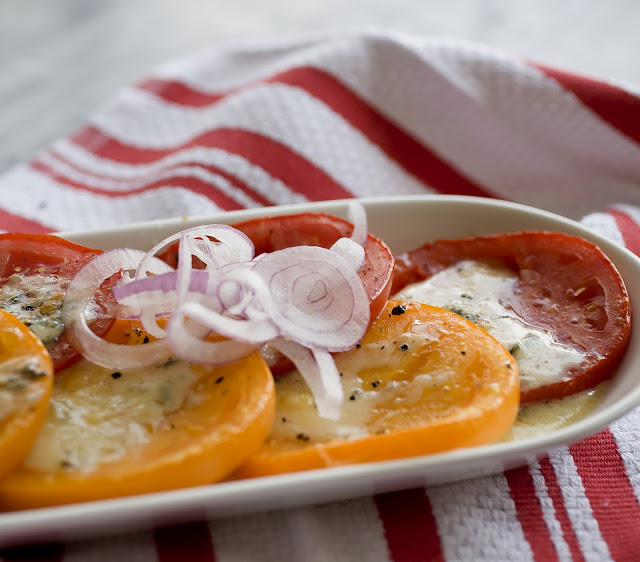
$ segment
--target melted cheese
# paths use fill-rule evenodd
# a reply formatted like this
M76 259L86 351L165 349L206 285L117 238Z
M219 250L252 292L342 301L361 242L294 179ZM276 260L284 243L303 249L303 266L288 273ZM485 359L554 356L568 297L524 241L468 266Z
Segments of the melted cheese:
M398 347L404 343L415 349L416 337L424 343L424 333L419 334L406 334L389 342L384 341L366 345L361 350L367 353L342 353L337 361L345 394L341 417L338 421L324 419L318 415L312 395L299 372L294 371L276 379L277 401L275 418L270 437L279 441L296 440L315 442L355 439L369 435L372 428L379 419L380 405L392 402L401 403L407 406L407 410L418 401L423 399L425 389L441 388L441 408L447 408L446 398L449 388L442 380L450 377L445 371L418 375L412 378L388 382L384 387L374 390L369 376L366 381L363 376L379 369L392 369L399 364L402 352L398 352ZM607 381L594 388L580 392L564 398L522 405L514 425L501 441L513 441L551 432L576 422L592 413L602 399L607 387ZM428 335L435 342L439 334L433 328Z
M68 468L90 471L102 463L113 462L123 458L132 448L149 441L155 432L169 424L168 415L192 401L200 399L191 389L203 372L202 368L178 360L163 366L114 372L83 360L56 376L49 414L36 442L24 463L28 467L47 471Z
M530 389L564 380L568 369L578 366L586 357L582 351L566 346L555 340L552 333L528 323L502 304L502 296L513 293L517 278L513 272L507 268L491 266L481 262L466 260L442 271L428 279L408 286L395 295L394 299L416 301L447 309L464 317L484 329L504 345L517 360L523 389Z
M331 420L320 417L317 412L313 397L302 377L296 370L284 376L276 379L276 416L270 434L271 438L281 440L285 439L320 442L361 437L367 435L366 427L374 405L369 398L374 393L368 393L362 389L362 380L352 376L342 383L353 393L345 396L340 420ZM359 400L349 400L350 396L356 394Z
M339 354L336 361L345 395L340 420L323 419L318 415L312 395L302 377L296 370L276 379L276 414L270 437L276 440L297 440L319 442L360 438L377 431L394 428L395 418L399 418L402 426L412 422L419 424L452 408L447 382L451 380L450 365L442 368L429 367L425 372L415 375L412 370L407 371L406 353L420 354L437 345L438 338L444 333L434 326L418 323L413 330L392 339L365 344L357 350ZM380 373L395 372L393 380L379 380ZM418 406L426 399L429 403L428 413ZM389 409L388 404L399 405L395 412ZM467 360L473 361L472 353Z

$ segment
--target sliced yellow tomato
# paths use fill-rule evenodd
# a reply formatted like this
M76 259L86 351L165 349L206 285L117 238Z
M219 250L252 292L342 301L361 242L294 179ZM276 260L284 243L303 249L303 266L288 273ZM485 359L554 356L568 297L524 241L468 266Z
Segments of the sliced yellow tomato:
M507 432L516 418L519 404L519 385L517 364L504 347L484 331L453 313L426 305L407 302L390 301L377 319L372 323L360 345L354 350L335 356L345 393L341 419L337 422L319 418L312 397L299 375L293 372L278 379L276 385L276 413L272 430L264 445L234 473L234 477L249 477L421 455L494 442Z
M19 320L13 315L0 310L0 477L4 476L16 467L29 451L46 416L53 383L53 366L49 353L37 337Z
M273 377L259 354L255 354L235 363L215 368L192 365L178 360L152 368L115 371L96 366L84 360L56 374L51 411L33 447L20 466L0 482L0 509L21 509L92 500L207 484L221 479L257 450L267 435L273 420L275 397ZM108 340L135 343L145 341L145 333L125 322L116 322Z

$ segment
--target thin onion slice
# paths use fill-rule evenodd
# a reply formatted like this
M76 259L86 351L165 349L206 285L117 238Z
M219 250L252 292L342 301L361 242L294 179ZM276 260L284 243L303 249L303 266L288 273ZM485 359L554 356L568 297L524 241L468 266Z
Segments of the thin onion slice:
M261 345L270 340L279 336L279 329L272 319L276 312L275 305L266 285L262 279L251 270L237 269L227 269L226 274L218 277L218 283L213 289L218 300L219 306L215 308L206 306L201 303L190 301L182 303L180 310L182 314L223 336L247 343ZM225 314L225 310L235 312L235 314ZM228 290L224 291L225 286Z
M224 365L242 359L258 349L255 345L231 340L209 341L204 340L204 332L209 333L208 329L202 330L202 326L192 323L181 310L173 314L167 324L167 341L176 355L188 361L204 365ZM191 333L197 329L199 333Z
M369 324L369 302L362 282L353 266L339 254L321 247L309 246L300 246L280 250L266 255L257 262L253 270L265 280L273 297L277 313L272 319L280 327L281 335L308 347L332 352L343 351L351 348L359 342Z
M173 242L183 239L193 239L200 238L204 244L198 247L196 256L208 266L220 266L230 263L251 260L255 253L254 245L244 233L228 225L205 225L184 230L166 238L152 248L140 263L136 271L136 279L141 279L147 276L147 268L153 257L161 250ZM202 252L203 246L212 251L212 246L216 246L215 257L213 251ZM208 239L215 238L217 242Z
M254 321L226 316L208 308L199 303L193 302L186 302L180 308L180 313L185 316L220 335L240 341L258 346L262 346L266 342L278 336L278 330L276 326L268 320L262 320Z
M365 258L365 252L364 247L356 243L352 239L346 238L340 238L332 245L331 250L344 258L356 272L364 264Z
M280 338L272 340L269 345L290 359L309 387L315 400L318 413L323 418L336 420L340 418L342 406L344 399L344 391L340 379L340 375L330 354L314 349L309 349L293 341Z
M354 242L363 247L366 245L368 234L368 223L366 210L362 204L356 201L350 201L348 208L349 219L354 226L351 238Z
M168 271L138 280L119 282L113 289L113 295L118 303L138 310L145 306L159 306L166 305L172 310L175 304L178 272L170 268ZM189 291L194 294L206 294L209 274L201 270L192 270L190 277Z
M164 317L165 315L164 310L157 307L147 306L143 306L140 312L140 319L144 330L154 337L160 339L166 337L166 330L158 325L157 321L158 317Z
M87 359L99 365L115 369L134 368L164 363L172 357L172 351L166 340L158 340L145 345L137 346L110 343L95 335L90 329L86 321L85 314L96 292L105 280L123 269L135 269L145 255L144 252L128 249L116 249L98 255L85 265L72 279L65 295L61 312L66 334L70 344ZM166 271L164 263L159 260L149 261L149 269L161 272Z
M267 345L290 358L310 387L321 416L334 419L340 418L343 392L336 366L330 353L349 350L361 340L369 324L369 301L358 272L365 259L364 247L358 241L366 241L366 214L356 204L351 211L358 221L351 239L342 237L330 249L313 246L297 246L254 257L254 247L246 235L226 225L211 225L184 230L162 241L147 253L126 249L116 250L99 255L80 271L72 281L63 304L63 320L67 326L70 341L89 361L112 368L130 368L165 362L174 355L195 363L217 365L235 361ZM122 269L127 271L112 292L122 313L140 318L145 329L159 340L143 346L130 346L107 343L96 336L88 329L84 314L93 296L104 280ZM177 271L164 264L160 267L154 253L179 239ZM205 270L192 268L194 256L205 264ZM159 316L169 316L165 329L161 328L156 321ZM229 339L211 341L206 337L212 333ZM136 269L135 278L130 278L128 271Z

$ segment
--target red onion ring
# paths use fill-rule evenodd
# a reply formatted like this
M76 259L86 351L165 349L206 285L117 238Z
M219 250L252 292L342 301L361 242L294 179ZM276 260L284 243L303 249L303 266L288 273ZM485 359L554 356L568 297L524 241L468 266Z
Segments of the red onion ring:
M365 252L364 247L356 243L352 239L344 238L339 238L332 246L330 250L342 256L357 272L364 263L365 259Z
M321 416L338 419L344 394L331 353L350 349L361 340L369 324L369 302L358 271L365 258L364 248L354 240L366 240L366 216L355 206L352 214L358 215L353 239L341 238L329 249L312 246L287 248L253 258L255 249L246 235L226 225L212 225L189 229L164 239L147 253L124 249L103 253L87 264L73 279L63 305L63 320L67 326L70 341L88 360L112 368L128 368L162 363L175 354L188 361L215 365L235 361L268 344L291 359L308 383ZM140 317L146 330L160 339L144 346L129 346L108 343L95 336L88 327L83 314L103 280L122 269L137 271L133 280L126 274L112 291L124 314ZM154 253L180 239L177 271L154 258ZM197 257L206 264L205 270L193 270L192 257ZM157 325L157 316L169 315L166 330ZM205 341L211 331L231 340Z
M146 269L151 259L161 250L173 242L184 238L189 239L201 238L204 243L204 246L191 245L196 251L195 255L207 265L219 267L228 263L247 261L251 260L255 253L255 248L251 240L242 232L228 225L209 225L190 228L167 237L148 251L146 257L140 262L135 275L136 279L146 278ZM203 246L211 250L212 245L216 245L216 254L214 258L212 251L202 251ZM208 238L215 238L218 242L212 241Z
M290 359L309 387L314 397L319 415L324 418L336 420L340 418L342 406L344 399L344 392L338 371L332 357L329 353L307 348L293 341L280 338L273 340L268 344Z
M204 365L219 365L231 363L249 355L258 349L255 345L229 340L211 342L203 339L209 331L208 329L202 330L202 326L195 325L195 329L201 333L192 334L193 323L189 321L183 311L178 311L170 317L167 326L167 335L166 340L177 355L188 361Z
M105 280L123 269L134 269L145 256L144 252L128 249L116 249L98 255L85 265L72 279L66 292L61 312L66 334L71 345L87 359L99 365L116 369L132 368L152 365L165 362L172 357L172 351L166 340L158 340L145 345L137 346L110 343L95 335L88 326L84 315L96 292ZM148 268L152 271L162 272L171 268L159 260L149 261Z
M356 268L339 254L321 247L300 246L285 249L265 255L255 266L253 271L262 277L268 285L277 311L272 319L280 329L281 335L307 347L330 352L344 351L351 348L359 342L369 324L369 304L365 290Z

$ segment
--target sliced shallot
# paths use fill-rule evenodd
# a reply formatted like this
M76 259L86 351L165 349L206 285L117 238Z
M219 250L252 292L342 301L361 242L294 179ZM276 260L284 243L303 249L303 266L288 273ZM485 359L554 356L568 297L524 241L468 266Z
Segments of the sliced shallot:
M138 346L130 346L110 343L95 335L86 322L85 313L97 291L105 280L123 269L134 270L145 256L144 252L128 249L116 249L98 255L85 265L72 279L65 295L61 312L66 334L70 344L87 359L99 365L116 369L132 368L152 365L165 362L172 357L172 351L165 339ZM149 261L149 270L163 272L171 268L159 260Z
M355 200L349 203L348 209L349 219L354 225L353 231L351 236L351 240L364 247L366 243L368 235L368 223L366 211L363 205Z
M67 326L70 341L86 358L101 365L119 369L161 363L175 355L193 363L220 364L235 361L267 345L289 357L306 380L314 396L320 415L334 419L340 416L343 392L338 373L330 353L350 349L361 340L369 324L369 301L358 272L365 258L364 248L358 241L366 241L366 215L355 206L357 224L352 239L342 237L330 249L313 246L291 247L255 257L253 244L243 233L225 225L212 225L187 229L160 242L148 253L124 249L101 253L79 272L72 281L63 305L63 320ZM143 346L128 346L108 343L95 336L88 327L84 315L95 292L107 278L121 270L125 272L112 292L120 308L120 317L138 317L148 333L160 339ZM178 269L174 270L154 257L155 253L178 239ZM165 328L161 328L156 321L161 316L169 317ZM205 269L194 269L193 257L204 263ZM207 337L212 334L217 334L215 341Z

